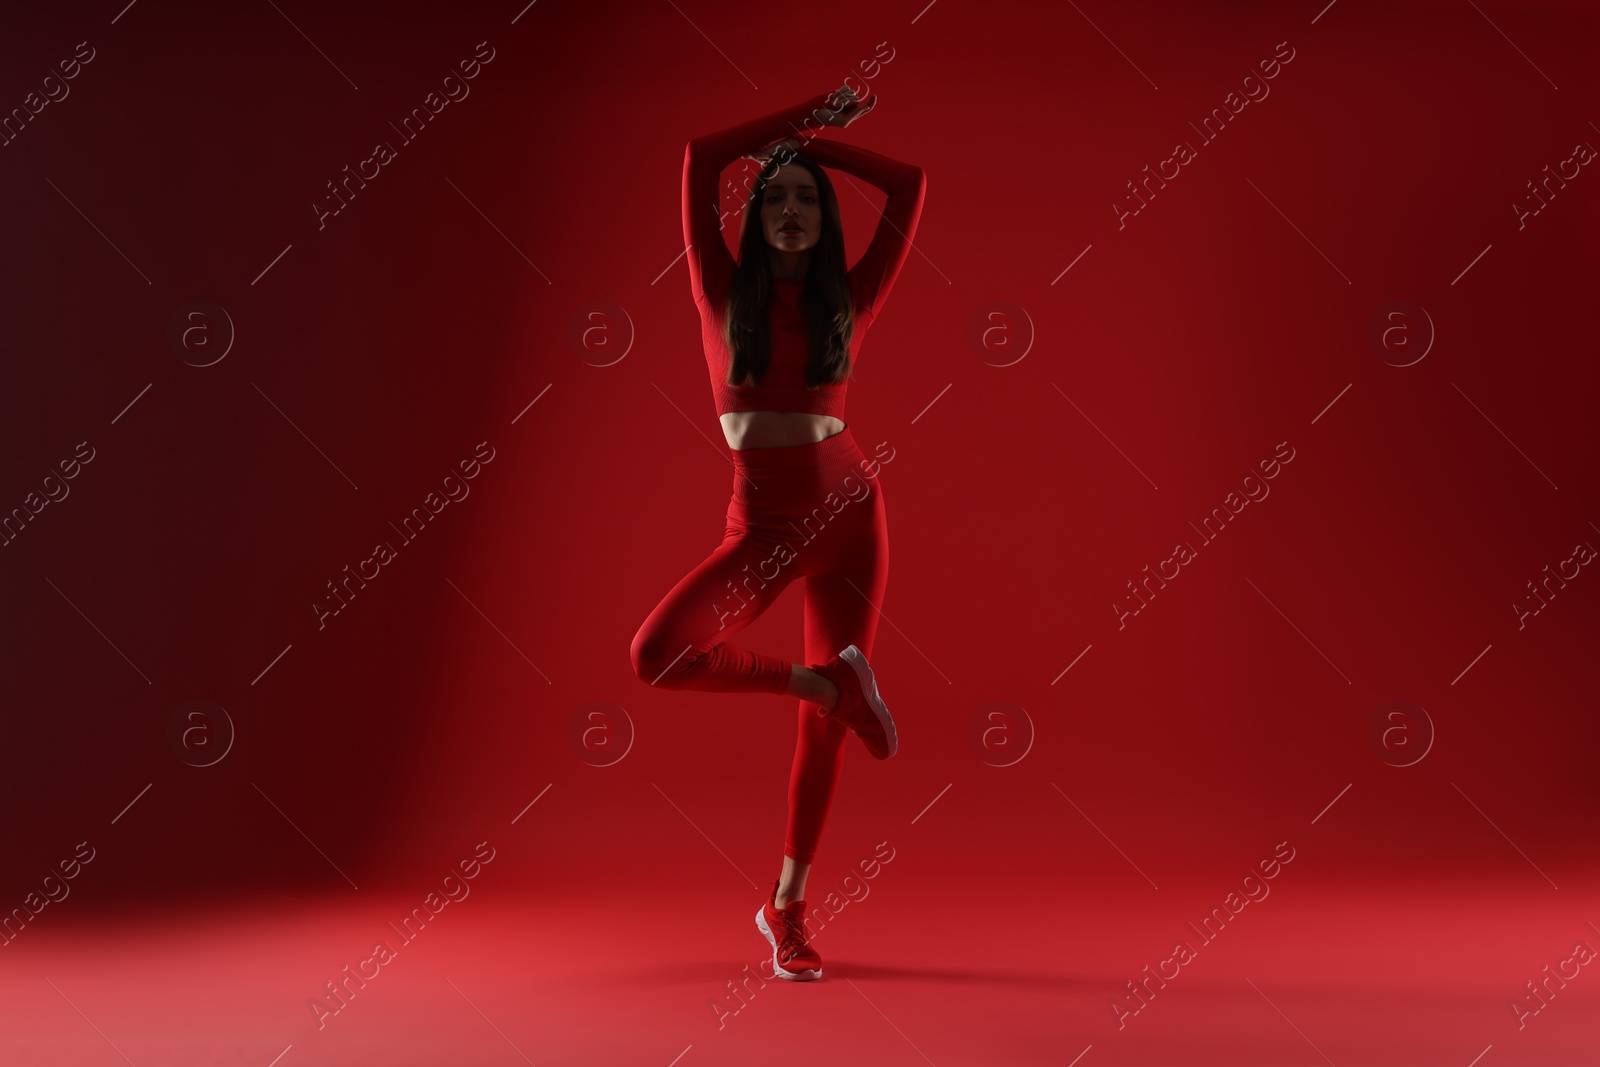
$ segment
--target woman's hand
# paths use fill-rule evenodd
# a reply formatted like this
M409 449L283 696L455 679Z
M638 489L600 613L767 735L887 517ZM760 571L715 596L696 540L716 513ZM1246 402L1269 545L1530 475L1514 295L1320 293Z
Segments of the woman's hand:
M844 128L873 109L878 101L878 95L875 95L863 106L855 92L846 86L832 93L832 99L839 102L839 107L833 110L822 109L817 112L818 121L824 125Z
M847 87L843 87L832 94L832 99L840 103L837 109L819 109L815 114L817 121L826 126L844 128L871 111L876 105L879 96L874 95L865 105L861 103L855 92ZM787 161L800 147L799 141L793 137L784 139L745 155L740 158L753 160L765 167L775 156L780 163Z

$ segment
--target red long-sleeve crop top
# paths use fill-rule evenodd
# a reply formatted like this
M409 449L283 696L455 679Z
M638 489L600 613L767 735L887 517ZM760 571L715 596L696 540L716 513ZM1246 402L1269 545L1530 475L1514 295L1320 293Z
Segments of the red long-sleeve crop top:
M829 92L731 128L692 139L687 145L683 181L683 223L692 292L702 319L703 344L717 413L759 410L805 412L844 418L848 381L809 388L804 381L810 346L800 299L804 281L774 277L768 302L772 341L770 367L760 386L731 386L726 381L732 355L723 337L722 316L731 279L737 265L722 239L719 188L723 167L737 159L786 137L796 137L801 151L826 166L857 175L888 194L870 246L848 272L855 313L850 349L852 362L858 359L860 345L908 255L925 199L926 179L923 169L850 144L812 136L819 128L812 118L814 110L829 107Z

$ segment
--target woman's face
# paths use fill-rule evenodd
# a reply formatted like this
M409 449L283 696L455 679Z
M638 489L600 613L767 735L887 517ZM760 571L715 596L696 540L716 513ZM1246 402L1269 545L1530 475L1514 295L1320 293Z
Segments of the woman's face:
M782 164L763 192L761 219L764 233L769 246L782 251L799 252L812 248L820 238L822 211L819 194L810 171L797 163Z

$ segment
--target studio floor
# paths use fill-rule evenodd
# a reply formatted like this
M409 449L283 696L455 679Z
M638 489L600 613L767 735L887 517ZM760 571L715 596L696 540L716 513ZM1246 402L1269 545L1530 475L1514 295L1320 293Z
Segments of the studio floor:
M1581 961L1599 941L1596 879L1562 875L1558 889L1531 869L1334 881L1287 863L1246 902L1225 879L1129 888L936 869L910 854L852 882L812 941L824 959L823 978L806 984L765 978L770 955L752 920L766 888L737 887L733 876L641 894L606 874L581 889L497 885L491 868L401 938L399 922L426 897L347 889L316 898L256 897L202 910L172 900L109 913L69 899L47 909L5 947L0 1006L8 1065L395 1065L632 1064L655 1067L778 1062L903 1065L1435 1065L1592 1065L1600 1058L1600 982ZM1197 932L1219 906L1229 922ZM1190 946L1186 963L1173 959L1179 941Z

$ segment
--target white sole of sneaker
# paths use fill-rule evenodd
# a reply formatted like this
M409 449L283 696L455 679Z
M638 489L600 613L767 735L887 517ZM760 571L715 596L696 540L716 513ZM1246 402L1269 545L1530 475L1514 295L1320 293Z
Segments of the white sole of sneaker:
M772 965L775 976L794 981L805 981L819 979L822 974L822 968L808 969L797 972L791 972L784 969L779 965L777 954L777 942L765 918L765 906L756 912L756 924L773 948L773 958Z
M858 647L851 643L840 654L841 660L849 664L856 673L868 703L884 730L887 742L887 754L881 758L888 759L897 753L897 731L893 720L878 691L874 675L864 655Z

